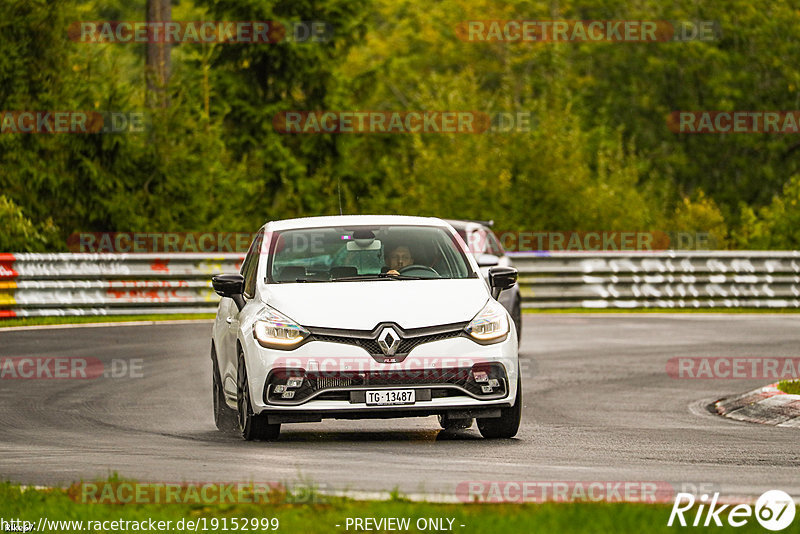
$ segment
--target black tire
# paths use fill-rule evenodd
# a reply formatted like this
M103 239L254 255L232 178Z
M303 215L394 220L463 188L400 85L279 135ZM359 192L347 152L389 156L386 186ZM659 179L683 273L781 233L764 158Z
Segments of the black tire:
M439 423L442 429L447 430L458 430L469 429L473 424L474 420L473 418L463 419L452 419L445 415L439 414L438 419Z
M522 314L521 313L521 304L518 298L513 308L512 317L516 327L517 334L518 344L521 343Z
M482 436L487 439L510 438L514 437L517 433L521 422L521 415L523 403L521 378L518 373L517 395L515 403L511 408L501 408L501 417L497 418L479 418L477 421L478 428Z
M237 396L238 418L238 427L243 438L248 441L273 441L279 438L281 424L269 424L266 415L257 415L253 413L252 409L250 392L244 356L239 348L237 372Z
M213 384L212 386L214 421L218 430L227 433L237 433L239 429L237 418L237 412L229 407L226 402L224 391L222 385L221 376L216 355L215 349L212 345L211 357L212 361Z

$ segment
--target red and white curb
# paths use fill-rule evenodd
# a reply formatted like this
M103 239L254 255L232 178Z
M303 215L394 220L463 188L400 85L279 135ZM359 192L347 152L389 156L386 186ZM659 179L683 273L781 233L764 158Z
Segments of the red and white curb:
M741 421L784 427L800 427L800 395L787 394L779 390L776 383L743 394L722 400L715 403L717 413L728 418Z

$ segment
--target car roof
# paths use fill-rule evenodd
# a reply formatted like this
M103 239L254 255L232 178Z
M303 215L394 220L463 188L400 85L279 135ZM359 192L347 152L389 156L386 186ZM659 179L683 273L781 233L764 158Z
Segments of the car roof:
M431 217L423 217L396 215L339 215L335 216L310 217L270 221L266 226L269 231L280 231L292 229L344 226L377 225L389 225L432 226L447 227L447 223L442 219Z
M489 230L487 224L481 221L465 220L458 220L446 219L445 221L451 225L457 230L461 230L465 231L469 230L473 230L477 228L483 228Z

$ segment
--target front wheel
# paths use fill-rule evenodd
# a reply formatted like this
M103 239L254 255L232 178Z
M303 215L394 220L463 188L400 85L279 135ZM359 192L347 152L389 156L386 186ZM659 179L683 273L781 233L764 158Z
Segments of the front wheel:
M227 433L233 433L238 431L237 413L227 405L221 379L221 376L216 355L215 349L212 345L212 354L211 352L213 380L212 383L214 420L218 430Z
M518 372L517 394L515 403L511 408L501 408L501 417L497 418L480 418L477 420L478 428L482 436L489 439L506 438L513 438L517 433L520 425L522 408L523 402L521 377Z
M245 362L243 353L240 348L238 359L237 378L237 394L238 424L240 432L245 440L270 441L277 440L280 433L280 424L269 424L265 414L259 415L254 414L252 410L250 391Z

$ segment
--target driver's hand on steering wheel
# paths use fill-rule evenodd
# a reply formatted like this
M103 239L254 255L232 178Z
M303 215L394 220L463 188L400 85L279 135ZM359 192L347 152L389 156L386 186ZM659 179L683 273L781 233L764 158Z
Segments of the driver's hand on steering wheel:
M391 275L398 275L400 274L397 270L393 269L391 269L387 271L386 274Z

